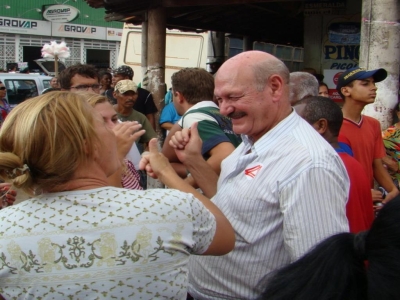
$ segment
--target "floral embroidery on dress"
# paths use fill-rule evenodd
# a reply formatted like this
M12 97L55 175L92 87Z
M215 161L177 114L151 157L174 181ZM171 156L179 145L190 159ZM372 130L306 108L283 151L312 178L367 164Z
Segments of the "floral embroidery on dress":
M215 234L215 220L212 214L197 200L191 195L174 190L156 189L142 191L108 187L94 190L45 194L39 198L33 198L0 211L0 294L6 299L118 299L185 299L188 282L187 266L190 253L202 253L208 248Z

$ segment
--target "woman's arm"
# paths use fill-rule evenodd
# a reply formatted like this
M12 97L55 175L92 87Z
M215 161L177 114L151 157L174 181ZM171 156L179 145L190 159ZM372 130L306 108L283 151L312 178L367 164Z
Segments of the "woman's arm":
M140 169L147 171L148 175L154 178L157 178L167 186L188 193L193 194L197 199L201 201L206 208L214 215L216 222L216 231L212 242L207 251L202 254L207 255L223 255L229 252L233 249L235 242L235 235L232 227L230 223L216 205L215 205L206 197L191 186L178 176L165 156L157 151L157 139L152 139L149 144L149 152L143 155L140 165Z

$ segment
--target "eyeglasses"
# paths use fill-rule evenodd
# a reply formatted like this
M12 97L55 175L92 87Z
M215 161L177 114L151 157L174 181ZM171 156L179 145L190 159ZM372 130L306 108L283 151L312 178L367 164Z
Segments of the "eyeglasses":
M69 88L73 88L80 91L85 91L89 90L90 87L93 91L100 90L101 86L102 85L96 84L93 85L84 85L72 86Z
M6 90L6 87L2 86L1 88L0 86L0 90Z

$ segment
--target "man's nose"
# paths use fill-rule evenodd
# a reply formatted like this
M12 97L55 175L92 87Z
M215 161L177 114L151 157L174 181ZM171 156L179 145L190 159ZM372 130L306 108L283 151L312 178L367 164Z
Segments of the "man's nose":
M225 101L220 101L222 102L219 102L220 113L223 115L227 116L228 115L234 110L232 106L230 105Z

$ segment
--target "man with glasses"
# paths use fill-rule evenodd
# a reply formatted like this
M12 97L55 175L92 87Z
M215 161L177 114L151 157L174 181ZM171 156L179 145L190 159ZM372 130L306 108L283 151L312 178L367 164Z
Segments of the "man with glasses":
M99 94L101 86L99 83L99 78L97 70L93 66L85 64L77 64L67 68L60 73L58 78L61 90L68 90L72 92L89 92Z

